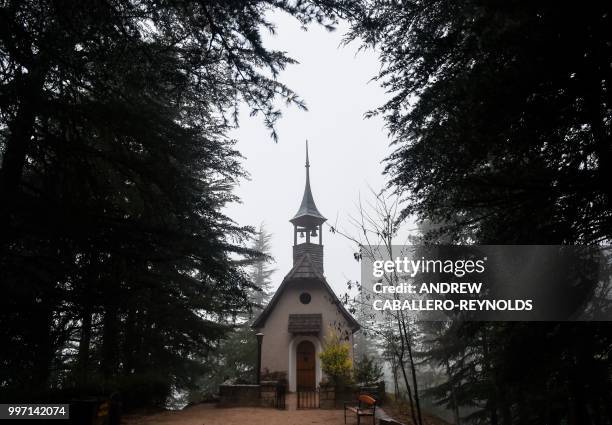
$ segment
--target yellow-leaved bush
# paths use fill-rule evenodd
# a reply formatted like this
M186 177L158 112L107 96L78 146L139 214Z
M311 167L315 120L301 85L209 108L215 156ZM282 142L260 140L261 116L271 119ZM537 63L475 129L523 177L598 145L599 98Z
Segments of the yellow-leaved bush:
M331 384L336 385L350 383L352 371L352 362L350 354L350 347L348 343L341 341L339 337L334 333L330 332L325 339L323 350L319 355L322 370L326 375Z

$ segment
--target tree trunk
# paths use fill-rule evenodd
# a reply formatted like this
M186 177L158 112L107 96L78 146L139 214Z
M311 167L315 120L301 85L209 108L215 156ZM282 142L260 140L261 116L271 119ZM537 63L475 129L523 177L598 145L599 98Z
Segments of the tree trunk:
M78 354L78 382L79 386L83 387L87 385L89 373L89 365L90 349L92 325L92 311L91 304L88 299L83 306L81 331Z
M13 120L8 123L8 134L0 172L0 219L5 227L10 230L11 209L14 207L22 177L27 153L31 140L34 135L35 122L37 111L37 106L40 101L45 75L44 66L40 64L32 67L26 75L22 73L17 84L18 109ZM9 232L0 232L4 238L9 238Z
M569 372L569 377L568 381L570 416L568 423L578 425L591 425L592 423L591 419L586 406L584 392L579 382L579 378L575 374L574 370L578 370L577 366L574 362L572 371Z
M486 375L488 379L490 388L492 389L490 396L486 404L486 407L489 412L491 425L498 425L498 392L491 365L489 361L489 354L487 336L487 329L484 327L482 335L483 361L483 368L486 372Z
M400 366L404 380L407 390L410 406L411 415L414 425L418 424L414 406L411 388L407 374L405 369L405 365L403 359L403 355L397 359Z
M406 326L405 320L403 315L401 315L400 329L404 331L399 335L402 337L402 333L405 340L406 347L408 351L413 384L415 401L418 420L418 425L423 425L420 403L418 392L418 385L416 377L416 370L413 357L412 350L412 342L407 329Z
M394 355L393 357L392 355L392 369L394 388L394 393L395 391L396 398L401 398L400 389L399 391L398 372L398 367L397 362Z
M106 297L104 318L103 319L103 337L101 355L101 370L102 374L106 379L111 378L117 374L118 368L118 356L117 354L119 342L118 336L119 330L119 323L118 316L119 310L117 300L119 294L114 285L108 289L109 292Z
M458 403L456 394L456 390L454 384L451 384L450 387L452 404L453 406L453 414L455 425L460 425L460 417ZM445 362L446 374L450 382L452 377L449 360L447 356L444 359Z
M42 303L40 310L36 309L34 313L36 318L36 328L33 333L34 341L33 345L36 349L35 360L32 377L33 377L32 388L38 390L43 390L47 388L53 360L55 356L55 348L52 336L53 307L50 301L46 303Z

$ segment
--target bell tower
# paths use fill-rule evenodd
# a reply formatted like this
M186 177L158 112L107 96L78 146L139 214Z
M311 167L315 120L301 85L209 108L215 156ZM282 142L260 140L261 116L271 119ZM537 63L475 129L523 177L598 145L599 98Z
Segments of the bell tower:
M326 220L318 210L315 204L311 190L310 184L309 171L310 165L308 151L308 143L306 140L306 179L304 192L300 207L295 215L290 221L294 227L293 263L294 267L304 256L308 255L313 265L319 272L323 273L323 255L322 232L322 225Z

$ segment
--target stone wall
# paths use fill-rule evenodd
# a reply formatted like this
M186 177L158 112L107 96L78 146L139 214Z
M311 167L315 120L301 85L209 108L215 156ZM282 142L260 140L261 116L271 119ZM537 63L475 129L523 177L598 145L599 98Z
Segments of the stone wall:
M320 402L320 408L325 409L339 409L344 407L344 403L354 401L358 395L356 388L348 386L339 390L335 387L330 385L321 385L319 392Z
M228 384L220 385L219 390L219 407L275 407L277 381L262 381L259 385L237 384Z
M319 390L319 394L320 408L323 409L335 409L335 388L332 386L327 386L321 385Z
M263 407L275 407L276 393L277 381L262 381L260 385L260 401L259 405Z
M382 403L385 392L384 382L379 384L374 386L348 386L344 387L339 390L335 387L331 385L321 385L319 394L320 398L320 407L323 409L336 409L343 408L345 402L352 402L356 400L360 394L367 394L373 396L380 403Z
M379 382L379 383L367 386L359 386L359 394L367 394L373 396L379 403L383 403L385 398L385 385L384 381Z
M218 405L220 407L254 406L260 406L260 385L235 384L233 385L220 385L219 392L220 399Z

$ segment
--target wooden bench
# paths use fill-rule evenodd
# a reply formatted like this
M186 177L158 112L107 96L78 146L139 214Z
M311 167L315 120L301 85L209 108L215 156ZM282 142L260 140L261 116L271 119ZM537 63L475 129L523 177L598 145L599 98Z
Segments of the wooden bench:
M346 425L347 411L357 414L357 424L360 425L360 421L361 417L367 416L371 416L373 425L375 425L375 413L377 401L372 397L368 395L363 394L358 397L358 400L355 402L344 402L344 422Z

